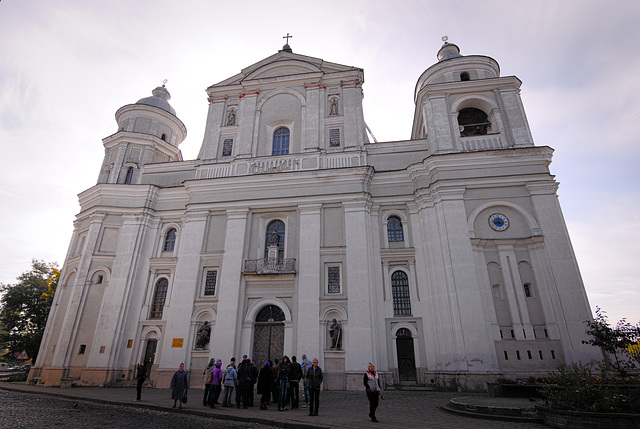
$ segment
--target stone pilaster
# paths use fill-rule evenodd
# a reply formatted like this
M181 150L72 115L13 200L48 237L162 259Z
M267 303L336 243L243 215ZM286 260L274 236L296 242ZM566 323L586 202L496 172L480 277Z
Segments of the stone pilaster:
M76 274L74 284L66 286L72 288L70 292L71 296L69 302L65 318L56 347L53 358L52 367L63 367L68 366L71 356L74 352L72 345L78 329L83 306L86 296L87 279L92 260L92 256L98 241L102 224L107 214L100 212L95 212L91 217L91 222L84 245L85 245L81 252L81 259Z
M299 248L298 271L297 311L293 319L297 321L297 348L299 357L305 352L308 356L320 356L319 342L320 330L319 316L320 312L320 291L323 286L321 280L320 247L321 204L299 205L300 217Z
M216 321L212 334L210 347L216 351L218 357L227 359L240 353L240 340L239 336L244 316L243 312L238 310L245 308L242 303L244 292L242 275L244 259L244 245L246 238L249 209L227 209L227 228L224 247L224 258L221 266L218 296L218 303Z
M177 262L172 286L169 317L167 321L163 355L163 367L168 368L177 368L182 361L188 367L190 360L188 356L190 351L194 348L195 334L192 330L192 318L194 299L199 296L201 286L200 281L201 266L200 257L203 248L207 222L209 215L207 210L201 211L188 211L183 222L184 227L180 235ZM182 348L172 347L172 339L178 337L184 337L185 332L188 336L183 341Z

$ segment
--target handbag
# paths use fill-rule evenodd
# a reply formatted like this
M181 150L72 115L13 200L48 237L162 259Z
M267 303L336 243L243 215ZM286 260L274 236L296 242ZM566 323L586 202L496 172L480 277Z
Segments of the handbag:
M182 400L182 403L187 403L188 398L187 394L187 390L185 389Z
M213 373L211 372L208 376L206 380L206 384L211 384L213 380Z

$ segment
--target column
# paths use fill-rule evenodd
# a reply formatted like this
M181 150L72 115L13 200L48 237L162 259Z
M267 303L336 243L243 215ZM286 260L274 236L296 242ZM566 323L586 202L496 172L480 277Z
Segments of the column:
M86 285L88 273L91 265L92 257L95 248L99 237L102 224L107 213L97 212L90 216L91 221L85 242L85 247L81 251L81 259L78 265L74 284L67 286L73 289L68 292L71 294L64 321L54 355L51 367L63 367L67 366L74 351L69 348L73 343L78 327L84 301L86 297Z
M257 99L258 91L256 90L240 95L240 101L237 116L238 129L237 140L235 144L237 149L237 157L250 157L253 139ZM258 126L257 122L255 126Z
M245 208L227 210L227 227L224 248L224 258L221 266L219 286L216 322L211 337L210 348L219 356L223 356L227 359L240 353L240 334L244 315L242 301L244 294L242 278L244 250L249 210Z
M205 160L217 158L220 141L220 128L224 118L226 97L209 98L209 106L203 142L200 151L198 155L198 159Z
M320 94L324 94L323 86L319 84L311 84L305 85L306 93L306 127L301 132L305 134L304 143L304 147L302 147L302 151L318 151L323 142L319 142L319 129L321 124L320 111L319 107L321 103L324 105L324 99L321 99Z
M130 306L133 293L137 290L138 281L144 281L147 269L141 269L141 264L146 265L148 259L143 257L142 252L147 236L148 227L151 222L151 216L148 212L141 214L125 214L118 238L116 254L108 287L104 294L93 340L92 352L86 367L114 369L117 365L119 351L124 345L122 340L125 336L125 328L130 317L139 318L139 309L133 313ZM100 354L95 351L102 345L108 346L106 353Z
M516 340L523 340L527 339L531 340L535 339L533 328L531 324L521 279L517 265L517 259L512 245L508 244L498 244L498 251L504 284L511 315Z
M168 317L164 337L162 364L164 368L177 368L180 362L184 362L188 367L190 360L188 356L193 347L195 334L192 330L192 316L195 297L199 296L201 264L200 260L209 214L207 210L188 211L183 222L184 227L179 236L177 263L172 283L170 296L167 296L167 304L165 308ZM172 338L183 338L183 348L172 347Z
M304 352L308 357L319 356L321 351L319 346L321 336L319 319L320 311L320 290L325 286L321 283L323 278L320 258L321 204L299 205L300 220L298 272L297 313L292 318L297 321L297 355L301 356Z
M369 205L367 200L343 202L345 212L346 252L346 274L348 293L348 342L345 346L347 353L345 366L346 371L351 371L361 368L363 362L368 362L374 354L373 343L373 328L376 322L375 307L372 302L372 268L369 263L370 247L370 240L367 227L369 220Z

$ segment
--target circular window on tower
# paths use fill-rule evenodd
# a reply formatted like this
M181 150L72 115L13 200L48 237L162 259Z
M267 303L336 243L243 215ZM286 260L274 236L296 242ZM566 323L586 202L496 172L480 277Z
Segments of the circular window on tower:
M490 216L488 220L490 227L496 231L505 231L509 226L509 221L507 217L503 214L499 213L495 213Z

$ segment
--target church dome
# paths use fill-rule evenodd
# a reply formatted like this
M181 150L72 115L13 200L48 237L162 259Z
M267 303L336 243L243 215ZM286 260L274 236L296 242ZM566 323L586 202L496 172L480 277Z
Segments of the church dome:
M156 87L152 92L152 96L140 99L134 104L142 104L156 107L166 111L177 117L175 109L170 105L168 101L171 97L169 91L163 86L161 87Z
M445 41L444 45L440 49L437 54L438 61L443 61L449 59L458 57L462 57L459 47L455 44L451 44Z

